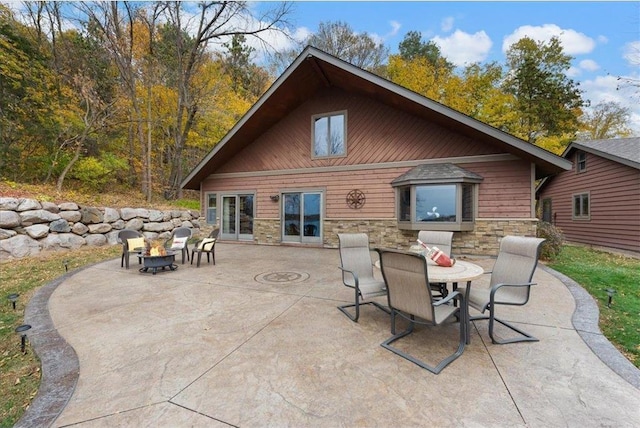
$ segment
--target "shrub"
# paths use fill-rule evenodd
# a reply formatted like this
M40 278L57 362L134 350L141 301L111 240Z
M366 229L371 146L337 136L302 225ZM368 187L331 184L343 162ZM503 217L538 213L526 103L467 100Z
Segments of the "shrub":
M564 240L562 232L559 228L548 222L541 221L538 225L537 230L537 237L545 239L541 247L540 259L548 261L553 260L560 254Z

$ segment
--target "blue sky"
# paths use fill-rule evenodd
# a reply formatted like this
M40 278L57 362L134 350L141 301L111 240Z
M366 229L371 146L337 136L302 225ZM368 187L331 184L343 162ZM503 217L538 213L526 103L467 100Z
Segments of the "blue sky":
M615 101L632 109L632 126L640 136L640 93L638 88L619 88L618 75L640 80L640 2L594 2L572 1L567 2L447 1L296 1L290 19L294 27L292 34L298 38L317 30L319 22L347 22L355 32L368 34L386 45L392 53L397 52L398 45L409 31L419 31L425 41L431 40L437 43L444 55L455 64L495 61L504 64L504 53L508 46L525 35L544 42L554 35L559 37L566 53L574 57L569 76L579 83L585 98L595 104L601 101Z

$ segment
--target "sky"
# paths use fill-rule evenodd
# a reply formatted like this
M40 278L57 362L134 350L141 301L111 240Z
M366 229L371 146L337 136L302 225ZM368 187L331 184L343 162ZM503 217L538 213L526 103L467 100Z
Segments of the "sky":
M526 36L538 41L547 41L553 36L558 36L566 53L574 58L568 76L578 83L584 97L594 105L600 102L614 101L631 109L631 124L635 134L640 137L640 89L627 86L620 87L619 75L633 79L640 85L640 1L570 1L566 2L546 1L359 1L295 1L289 18L292 23L291 35L299 39L317 30L319 23L340 21L348 24L357 33L366 33L389 48L391 53L397 53L399 44L409 31L420 31L424 41L433 41L439 46L443 55L454 64L463 65L467 63L496 61L505 65L505 52L511 44ZM275 44L282 47L288 42L281 40ZM261 7L268 7L270 2L259 2Z
M485 63L493 61L505 65L505 53L509 46L525 36L544 43L554 36L558 36L566 53L574 58L568 76L578 83L584 99L595 105L601 102L614 101L631 110L630 124L636 136L640 136L640 41L640 1L390 1L336 1L293 1L291 12L287 18L291 25L286 31L292 39L301 40L318 29L318 24L338 21L346 23L357 33L366 33L374 39L388 47L391 54L398 52L398 45L409 31L419 31L424 41L434 41L449 61L459 66L475 62ZM280 49L293 48L293 42L281 34L272 34L265 36L271 46ZM248 4L258 13L278 4L273 1L253 1ZM0 1L17 9L22 2L11 0ZM632 79L637 86L630 86L627 79ZM258 53L262 45L256 42Z

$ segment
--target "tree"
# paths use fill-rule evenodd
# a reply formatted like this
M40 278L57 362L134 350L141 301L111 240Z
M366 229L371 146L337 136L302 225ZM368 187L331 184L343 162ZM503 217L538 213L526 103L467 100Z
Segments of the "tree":
M503 85L504 90L515 97L516 102L514 106L520 115L521 124L520 129L513 133L532 143L542 136L551 136L575 132L578 128L578 118L581 113L581 108L584 104L578 84L568 77L566 73L570 67L571 57L564 54L559 38L554 37L547 43L537 42L526 36L510 47L507 53L507 65L509 70Z
M453 64L443 57L440 49L437 44L431 41L423 42L421 38L421 34L417 31L409 31L399 45L399 53L402 58L407 61L411 61L418 58L424 58L436 68L442 67L450 72L455 68Z
M251 54L256 50L246 45L246 37L242 34L233 36L231 42L222 45L227 49L227 53L224 59L226 73L230 75L233 83L233 89L238 93L253 101L263 94L270 79L269 74L263 69L257 66L251 62Z
M579 134L581 139L591 139L596 140L630 136L632 132L629 126L630 109L615 102L602 102L593 107L591 112L585 112L581 118L581 130Z
M176 72L176 90L178 95L174 126L171 130L174 145L171 158L171 170L168 180L165 197L174 198L181 196L181 184L184 172L183 155L189 135L198 119L200 104L209 85L197 79L198 73L206 62L211 59L207 51L208 45L214 42L219 42L235 35L254 36L260 38L262 33L269 31L278 31L278 25L283 21L291 6L287 3L278 4L258 18L253 17L251 10L245 2L227 1L198 3L199 14L184 10L188 6L182 2L170 2L167 6L167 22L176 29L174 53L179 68ZM185 37L188 29L196 29L189 37ZM246 22L253 22L254 26L247 26Z
M347 22L335 21L337 22L320 22L316 33L311 34L307 38L296 44L294 48L276 53L272 58L272 64L273 72L280 74L298 55L306 46L312 46L358 67L375 73L380 74L385 60L388 56L388 48L382 43L378 43L367 33L356 33Z

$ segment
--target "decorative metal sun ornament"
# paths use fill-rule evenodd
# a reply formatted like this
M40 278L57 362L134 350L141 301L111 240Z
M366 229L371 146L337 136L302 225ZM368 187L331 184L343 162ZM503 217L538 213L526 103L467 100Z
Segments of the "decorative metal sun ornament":
M348 206L353 209L358 209L363 207L365 203L366 199L365 195L362 191L358 189L354 189L349 192L346 197L346 201Z

